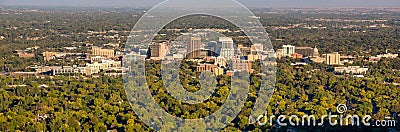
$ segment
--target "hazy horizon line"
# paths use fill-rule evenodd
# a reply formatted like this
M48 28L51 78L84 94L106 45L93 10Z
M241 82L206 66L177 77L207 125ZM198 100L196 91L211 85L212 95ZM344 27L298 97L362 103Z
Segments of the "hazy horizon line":
M380 6L371 7L367 6L342 6L322 7L305 7L285 6L274 6L276 7L270 6L272 7L264 6L246 6L247 8L254 9L300 9L367 9L365 8L372 9L385 9L383 8L390 9L400 9L400 7ZM114 6L96 5L90 6L86 5L86 6L62 5L0 5L0 7L7 8L95 8L93 7L100 8L141 8L150 9L154 6Z
M400 0L332 0L270 0L234 0L240 3L249 8L400 8ZM151 8L166 0L115 0L111 1L101 0L33 0L0 0L0 6L7 7L18 7L22 6L33 7L48 7L52 8L59 7L108 7L131 8Z

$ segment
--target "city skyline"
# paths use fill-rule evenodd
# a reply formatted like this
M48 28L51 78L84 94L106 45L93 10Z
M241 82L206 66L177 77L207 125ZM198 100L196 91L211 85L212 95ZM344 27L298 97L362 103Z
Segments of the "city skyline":
M383 1L375 0L337 0L333 1L323 0L280 0L237 0L247 7L252 8L306 8L363 8L361 7L370 8L381 8L385 7L392 8L400 7L400 1L396 0L387 0ZM64 0L37 0L33 1L25 0L1 0L0 3L1 6L48 6L85 7L145 7L147 8L152 7L164 0L135 0L131 1L117 0L113 1L97 0L87 0L83 1L73 0L68 1Z

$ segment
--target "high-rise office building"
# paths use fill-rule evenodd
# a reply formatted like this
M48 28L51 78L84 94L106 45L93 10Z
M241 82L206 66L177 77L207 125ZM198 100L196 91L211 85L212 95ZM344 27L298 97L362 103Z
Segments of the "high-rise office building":
M291 55L295 53L295 46L289 45L283 45L283 56L287 57L291 57Z
M189 39L188 37L187 44L187 58L190 59L200 58L201 54L201 38L195 37L190 37Z
M340 62L340 54L336 52L335 52L331 54L327 54L326 57L326 63L329 65L338 65L342 64Z
M235 50L233 45L233 41L232 38L226 37L220 37L218 43L218 44L222 46L221 48L220 55L221 57L225 57L227 59L233 58L234 56Z
M164 58L166 54L166 44L162 43L158 43L160 44L151 44L150 47L150 57L151 57L150 59L156 60L160 60Z

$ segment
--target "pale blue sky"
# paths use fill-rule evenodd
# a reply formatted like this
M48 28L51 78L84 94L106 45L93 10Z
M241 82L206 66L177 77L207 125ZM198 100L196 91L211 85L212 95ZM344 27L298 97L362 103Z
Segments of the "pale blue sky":
M237 0L248 7L319 7L323 8L328 7L400 7L400 0ZM151 7L164 0L0 0L0 4L4 6L19 6L23 5L32 6L105 6L128 7Z

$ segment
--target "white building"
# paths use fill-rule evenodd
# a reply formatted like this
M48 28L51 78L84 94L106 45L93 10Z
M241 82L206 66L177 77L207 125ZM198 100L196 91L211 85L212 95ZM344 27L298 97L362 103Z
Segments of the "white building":
M226 37L220 37L218 43L219 45L223 45L222 46L220 53L220 56L226 58L226 59L230 59L234 57L234 54L235 50L233 45L233 41L232 38Z
M285 57L291 57L291 55L295 53L295 46L289 45L283 45L282 53L283 51L282 55Z
M91 63L97 62L101 62L103 60L107 58L100 56L95 56L90 58L91 59Z
M92 68L99 71L102 70L104 70L108 68L115 67L121 67L121 63L120 61L108 60L102 60L102 62L100 63L96 62L91 64L86 64L87 69L88 68Z
M50 67L48 66L36 68L36 73L42 74L47 73L52 75L69 74L82 74L91 75L99 72L99 69L92 68L88 67L78 67L74 65L75 66L52 66Z
M370 69L366 68L362 68L359 66L350 66L346 67L335 67L334 71L337 73L343 73L350 74L348 73L359 74L366 74L366 72Z
M385 54L377 55L378 58L397 58L398 56L398 54L386 53L388 54Z

